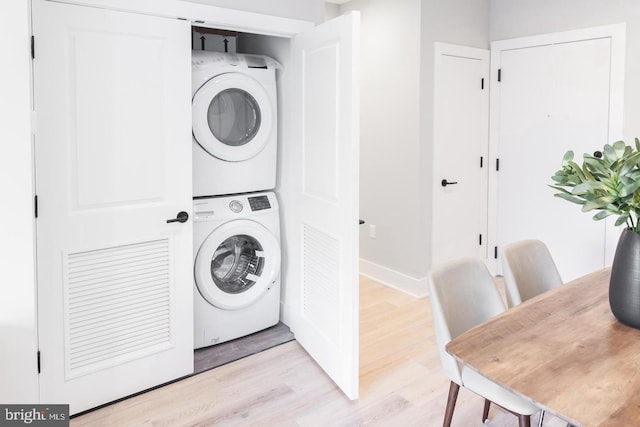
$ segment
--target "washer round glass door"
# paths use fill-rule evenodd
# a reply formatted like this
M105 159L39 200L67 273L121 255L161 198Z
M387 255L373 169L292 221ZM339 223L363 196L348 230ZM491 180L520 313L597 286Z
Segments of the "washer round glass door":
M257 301L267 290L280 272L280 248L276 237L260 224L250 220L235 220L224 224L211 232L199 249L195 261L195 279L198 290L209 303L219 308L228 310L241 309Z
M239 73L226 73L214 77L207 81L195 94L192 101L193 113L192 122L194 138L199 145L210 154L222 160L229 161L242 161L250 159L259 153L266 145L269 140L274 118L274 113L270 98L262 85L252 77Z

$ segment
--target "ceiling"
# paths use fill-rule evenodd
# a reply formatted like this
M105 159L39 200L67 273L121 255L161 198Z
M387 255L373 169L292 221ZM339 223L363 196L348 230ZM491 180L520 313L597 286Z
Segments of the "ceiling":
M329 3L338 4L342 4L346 3L351 0L325 0L325 2Z

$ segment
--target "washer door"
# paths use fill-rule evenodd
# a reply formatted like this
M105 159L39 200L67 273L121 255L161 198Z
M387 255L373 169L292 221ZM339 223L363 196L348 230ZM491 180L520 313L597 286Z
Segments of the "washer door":
M195 94L192 101L193 111L193 134L197 143L210 154L221 160L237 162L250 159L259 153L267 144L273 124L274 114L270 98L262 85L254 79L244 74L236 73L226 73L214 77L206 82Z
M265 292L279 274L280 266L280 248L276 237L260 224L249 220L236 220L224 224L213 231L205 240L198 252L195 261L195 279L198 290L209 303L221 309L232 310L243 308L257 301Z

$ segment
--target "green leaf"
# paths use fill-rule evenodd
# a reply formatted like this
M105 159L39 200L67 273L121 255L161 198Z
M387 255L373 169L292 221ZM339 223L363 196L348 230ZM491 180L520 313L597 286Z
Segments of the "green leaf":
M570 150L571 151L567 151L563 157L562 164L562 166L564 166L568 163L573 160L574 156L574 152ZM639 150L640 152L640 149Z
M614 225L617 226L621 225L625 223L629 217L629 213L626 213L619 216Z
M565 194L569 194L570 196L571 192L570 191L560 186L554 185L548 185L549 187L554 189L560 191Z
M580 179L580 181L584 181L586 180L585 175L579 165L572 161L569 161L567 164L571 169Z
M633 168L637 166L637 164L640 153L634 153L625 160L619 172L620 176L625 176L634 169Z
M634 193L639 187L640 189L640 181L636 181L628 185L623 186L619 192L618 194L620 198L625 197L626 197Z
M554 196L568 201L577 204L583 205L587 202L584 200L572 195L564 193L555 193Z
M593 220L601 220L605 218L615 214L615 212L607 211L609 210L604 210L599 212L592 217Z
M611 145L607 144L604 147L603 151L604 157L605 159L610 161L611 162L616 161L617 157L616 153Z
M636 150L640 152L640 141L636 136L635 141Z
M600 174L605 176L609 174L609 172L603 164L602 160L591 156L585 155L584 157L583 166L587 166L592 174Z
M604 196L602 197L588 201L583 205L582 211L585 212L596 209L600 209L608 205L613 202L617 198L614 196Z
M626 145L624 141L616 141L613 145L612 147L616 157L616 159L621 159L625 154L626 149Z
M585 180L591 181L595 181L596 179L588 169L586 165L583 163L582 169L585 177Z
M588 182L584 182L575 186L572 191L572 195L579 195L588 193L597 190L601 190L607 192L611 191L611 188L607 186L603 183L598 181Z

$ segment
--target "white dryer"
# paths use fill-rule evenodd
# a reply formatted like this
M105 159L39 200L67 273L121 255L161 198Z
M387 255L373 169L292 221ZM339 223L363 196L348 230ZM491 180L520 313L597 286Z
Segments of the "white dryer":
M195 197L225 195L273 189L276 183L277 131L277 108L276 69L281 66L274 60L266 56L233 54L202 51L192 51L193 187Z
M248 335L276 324L279 320L280 304L280 233L278 204L274 192L198 199L194 200L194 348L201 348Z

